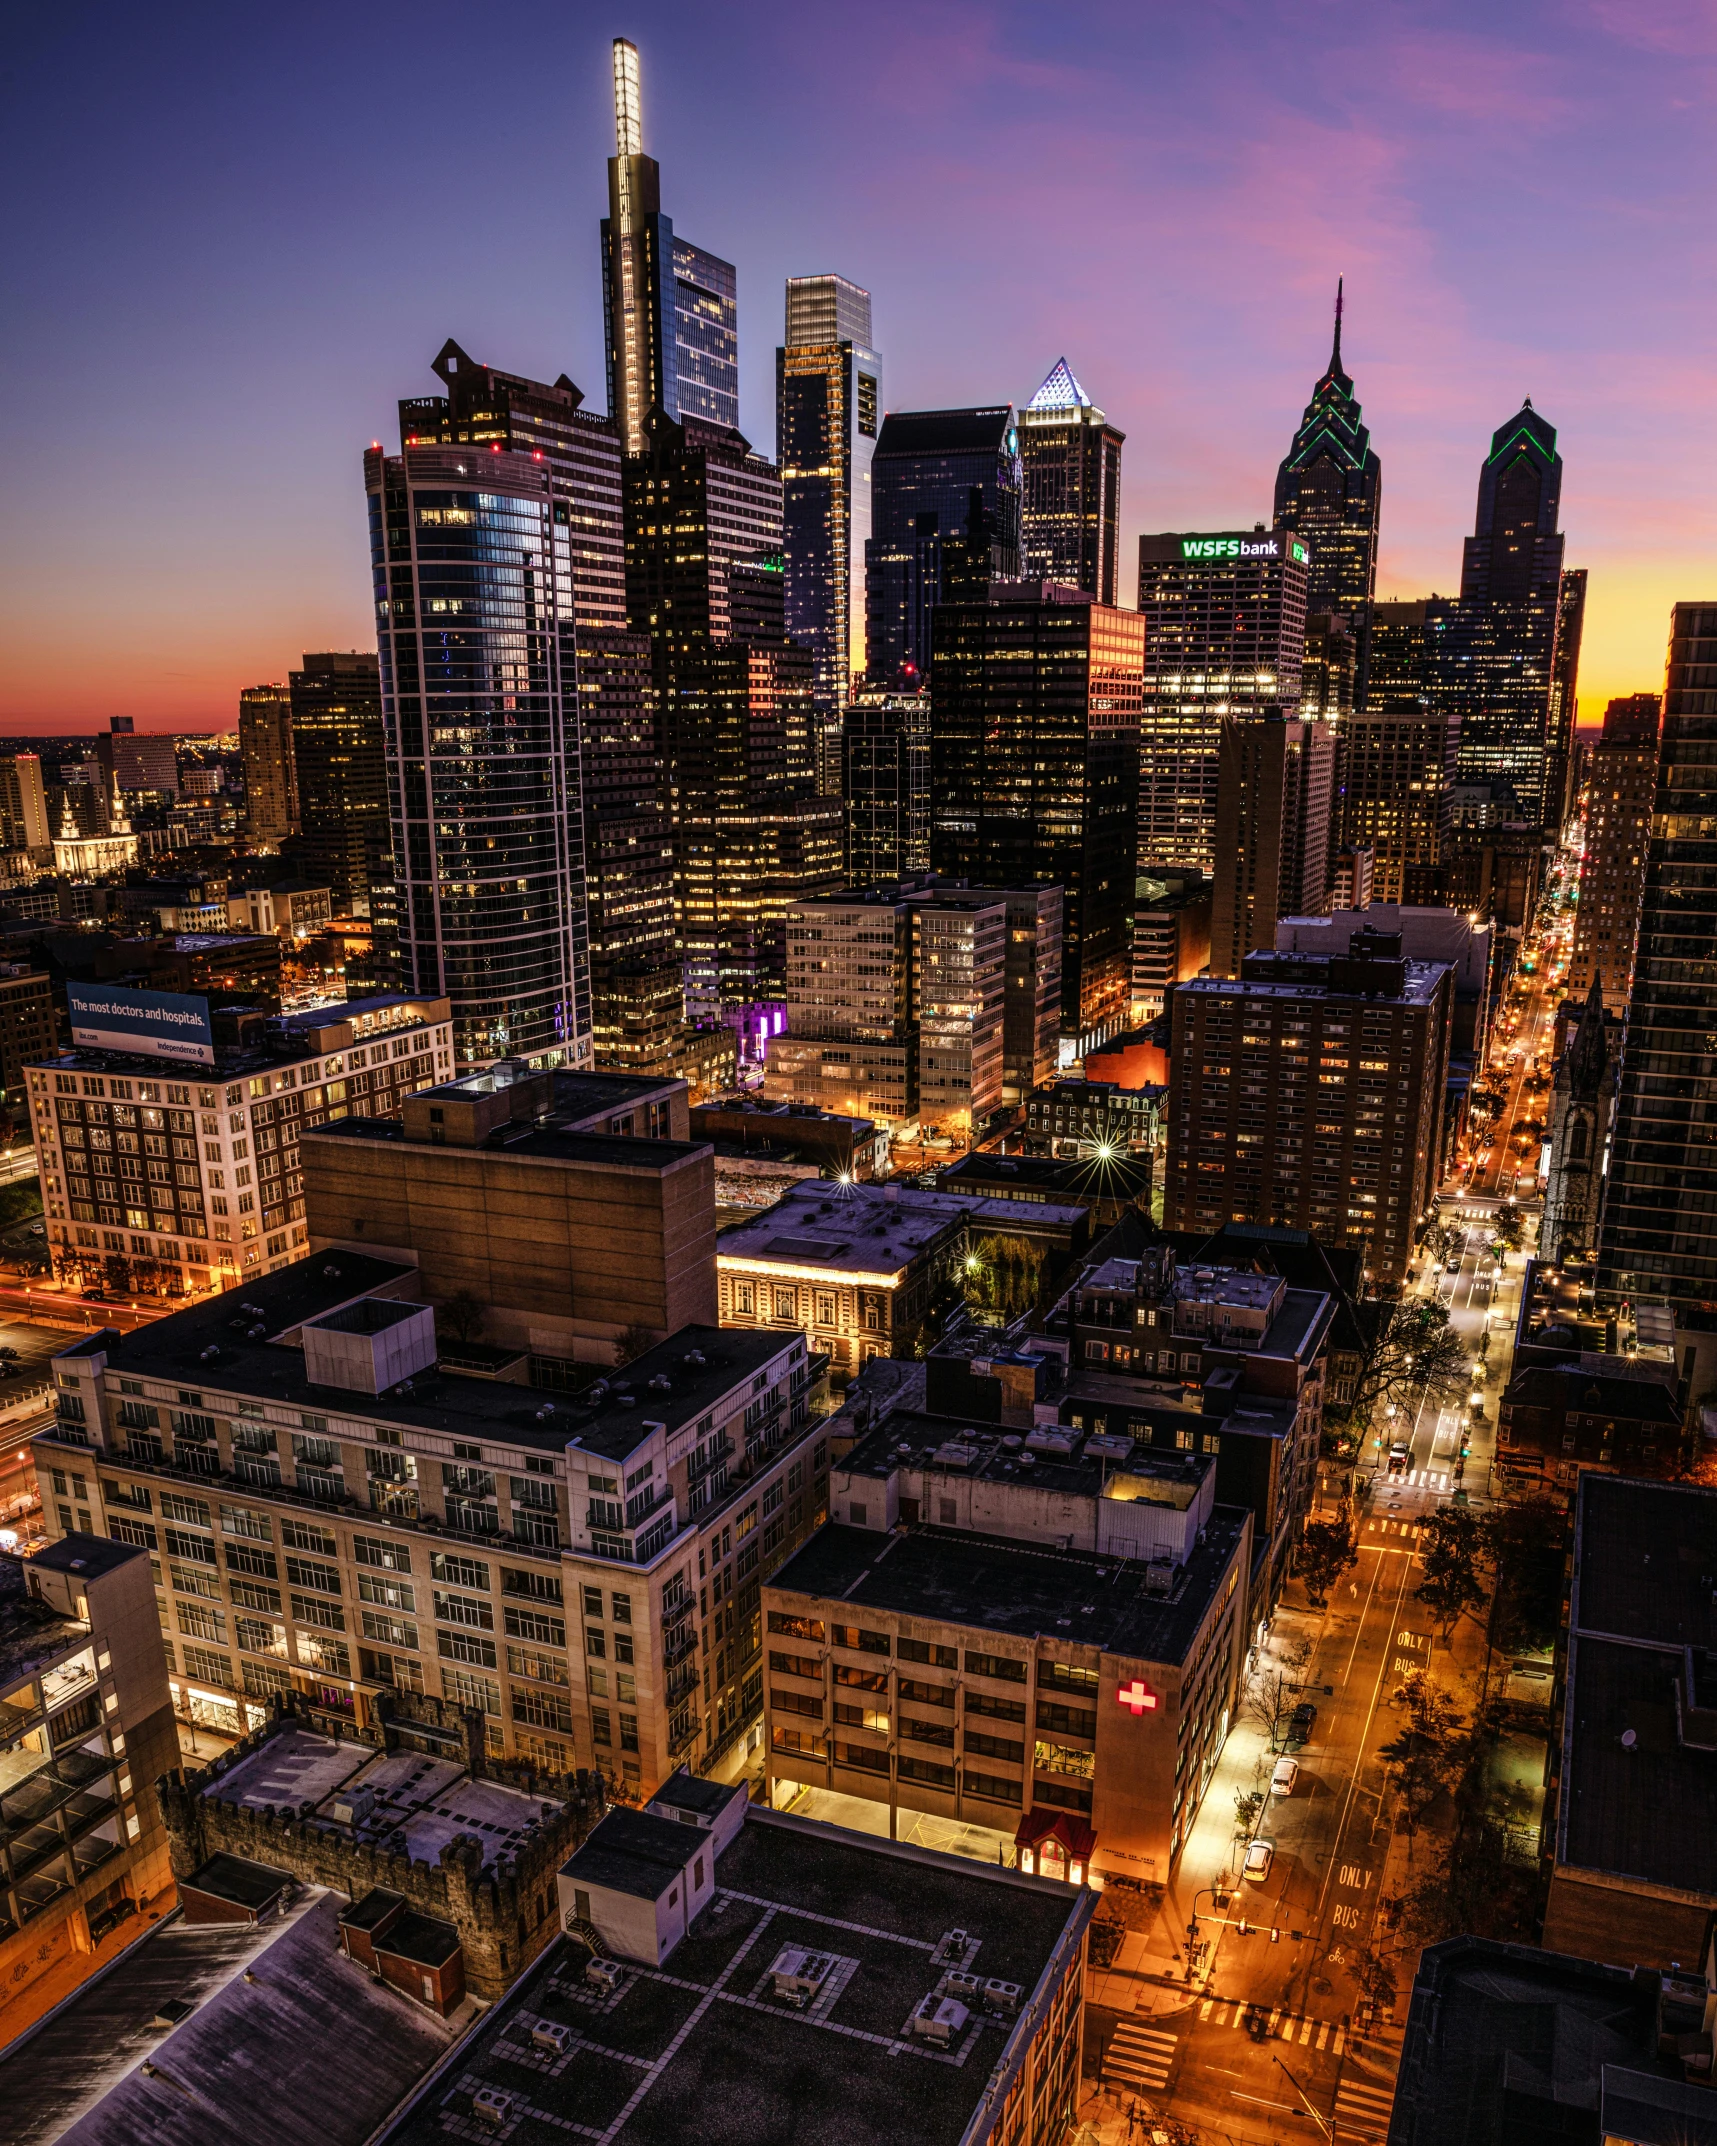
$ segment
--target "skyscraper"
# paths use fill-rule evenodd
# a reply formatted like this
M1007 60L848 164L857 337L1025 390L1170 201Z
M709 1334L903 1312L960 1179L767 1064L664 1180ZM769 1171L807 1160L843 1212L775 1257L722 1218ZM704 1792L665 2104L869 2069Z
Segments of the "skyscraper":
M1145 621L1145 690L1140 739L1139 863L1143 869L1212 869L1214 859L1220 726L1226 714L1294 711L1300 703L1306 630L1307 546L1288 531L1257 528L1247 532L1150 534L1140 538L1139 611Z
M882 422L872 462L872 533L866 548L866 668L872 679L893 680L908 663L922 676L929 669L932 613L939 603L955 599L981 602L992 579L1011 580L1019 575L1021 472L1018 432L1012 405L973 409L889 414Z
M980 889L1059 884L1065 892L1061 1035L1074 1051L1106 1039L1128 1019L1139 759L1137 736L1144 677L1146 623L1137 613L1103 606L1050 584L1024 582L994 586L990 601L943 605L935 612L932 681L932 864Z
M1709 1095L1717 1069L1717 884L1708 829L1717 821L1717 690L1704 683L1717 675L1717 601L1697 601L1674 606L1652 820L1632 987L1627 1003L1615 1123L1599 1238L1598 1285L1601 1294L1667 1297L1678 1312L1717 1313L1717 1175Z
M1441 605L1442 598L1379 601L1372 606L1370 621L1368 696L1373 706L1393 708L1426 704L1429 692L1427 665L1427 617L1433 605Z
M366 458L400 961L408 987L452 1000L457 1060L466 1066L513 1056L572 1067L590 1063L592 1034L577 680L574 526L585 505L585 475L569 449L581 396L571 382L550 387L475 365L450 341L433 364L449 394L401 403L401 453L369 448ZM506 437L475 437L488 413L500 410Z
M1611 700L1592 752L1580 884L1567 988L1572 997L1597 984L1612 1007L1627 1004L1650 835L1659 745L1661 696L1649 694Z
M1558 523L1562 469L1554 428L1528 402L1496 432L1480 475L1475 534L1465 541L1460 602L1447 609L1434 643L1432 688L1462 715L1458 770L1463 781L1504 780L1512 786L1523 812L1538 825L1556 817L1559 801L1546 796L1547 754L1561 593L1564 542Z
M1573 742L1577 716L1578 671L1588 576L1586 568L1567 568L1561 573L1547 727L1545 794L1545 826L1556 833L1573 810Z
M1411 703L1389 705L1374 688L1372 705L1343 722L1340 733L1334 823L1339 846L1373 853L1373 899L1397 903L1411 899L1407 880L1416 868L1434 869L1446 862L1452 827L1451 803L1459 725L1450 713Z
M1296 717L1235 715L1224 719L1221 731L1209 974L1236 977L1247 953L1273 950L1278 917L1322 914L1328 891L1329 838L1336 738L1332 725Z
M641 451L644 419L651 408L728 427L738 426L736 271L731 264L676 236L671 219L661 213L659 165L643 152L640 57L631 42L617 38L612 45L617 154L608 163L609 214L601 223L608 406L626 453Z
M240 695L239 738L246 790L246 821L253 840L277 843L298 831L299 815L289 688L279 683L245 689Z
M1374 599L1381 502L1381 466L1341 359L1342 287L1338 278L1333 349L1329 363L1317 383L1286 458L1279 467L1275 495L1275 523L1298 533L1310 550L1306 607L1310 613L1335 612L1347 618L1356 644L1355 706L1365 706L1369 679L1368 648L1371 607Z
M290 673L292 740L301 829L293 848L306 877L330 887L336 912L369 909L374 881L391 882L386 760L377 655L356 650L305 654L302 668Z
M1064 358L1060 358L1020 414L1019 434L1022 480L1020 564L1027 579L1056 582L1085 590L1106 606L1116 602L1121 450L1125 436L1092 403Z
M9 849L45 849L51 846L53 835L49 818L40 758L36 754L22 753L0 758L0 846Z
M843 719L843 797L845 802L847 886L856 889L878 888L930 868L930 694L921 684L889 686L866 684L856 690Z
M839 712L852 676L864 672L865 547L871 532L871 462L879 426L879 361L872 345L870 294L837 275L787 279L785 344L777 352L777 448L782 482L786 632L812 652L818 707Z

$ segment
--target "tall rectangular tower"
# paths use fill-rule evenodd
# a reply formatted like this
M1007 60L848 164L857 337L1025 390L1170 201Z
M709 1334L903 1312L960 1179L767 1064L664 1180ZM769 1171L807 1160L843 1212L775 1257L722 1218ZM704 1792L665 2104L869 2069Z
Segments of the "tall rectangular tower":
M294 850L306 876L330 887L336 911L349 914L370 904L373 884L388 881L390 844L385 749L377 655L360 651L307 652L301 668L290 673L293 754L302 829Z
M1717 689L1705 683L1717 675L1717 601L1703 600L1674 606L1636 959L1626 1011L1621 1072L1599 1243L1598 1286L1602 1294L1667 1297L1676 1309L1703 1315L1717 1310L1717 1165L1710 1094L1717 1075L1717 884L1709 829L1717 822Z
M591 1062L592 1024L578 700L576 532L589 512L586 474L573 450L580 393L568 380L549 386L477 365L451 341L434 361L447 395L402 403L400 455L372 447L366 456L400 962L408 987L451 999L459 1064L481 1065L506 1056L577 1068Z
M1652 818L1662 700L1654 693L1611 700L1592 752L1579 897L1567 986L1569 997L1584 996L1596 979L1610 1008L1622 1007L1628 999Z
M298 831L299 813L289 688L274 683L246 689L240 694L239 737L246 792L246 821L252 838L276 844Z
M932 694L932 865L981 889L1058 884L1065 892L1061 1034L1072 1051L1104 1040L1128 1019L1137 807L1138 727L1145 663L1145 620L1049 583L998 583L989 602L941 606L935 613Z
M829 275L787 279L785 344L777 352L778 460L782 478L786 632L813 653L818 708L837 713L845 702L849 681L864 670L865 550L871 531L871 463L879 426L880 364L872 344L870 293L842 277Z
M652 407L732 428L738 425L736 272L732 265L676 236L671 219L661 212L659 164L643 152L640 63L637 48L618 38L612 47L617 152L608 162L609 213L601 225L608 406L626 453L641 451L644 421Z
M1235 977L1246 954L1273 949L1278 918L1322 913L1328 891L1329 831L1335 745L1333 727L1321 722L1278 716L1230 716L1223 723L1220 741L1216 854L1211 921L1210 974Z
M1094 405L1062 357L1020 413L1019 432L1022 478L1021 539L1022 572L1030 579L1055 582L1087 591L1103 604L1115 605L1117 585L1121 448L1125 437Z
M1147 534L1140 538L1139 611L1145 622L1145 691L1140 740L1139 862L1143 868L1212 870L1214 862L1220 729L1224 716L1297 707L1301 694L1307 611L1308 546L1286 530L1259 527L1247 532Z
M1411 702L1395 702L1379 691L1374 668L1372 703L1341 724L1334 822L1339 846L1373 852L1373 899L1392 903L1407 900L1408 877L1419 867L1434 869L1447 861L1459 725L1453 714ZM1373 634L1374 659L1385 636Z

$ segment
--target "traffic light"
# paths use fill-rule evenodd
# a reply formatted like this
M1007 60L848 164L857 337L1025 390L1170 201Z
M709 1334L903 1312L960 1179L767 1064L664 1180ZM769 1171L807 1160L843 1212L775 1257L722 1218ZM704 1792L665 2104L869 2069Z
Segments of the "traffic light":
M1252 1927L1245 1919L1240 1919L1237 1924L1238 1934L1244 1936L1252 1933Z

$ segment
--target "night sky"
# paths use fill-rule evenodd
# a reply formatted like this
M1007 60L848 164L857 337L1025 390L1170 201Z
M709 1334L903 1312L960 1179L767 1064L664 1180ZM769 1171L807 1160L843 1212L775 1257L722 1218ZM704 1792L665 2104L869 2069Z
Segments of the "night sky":
M1060 354L1125 433L1123 593L1133 595L1138 529L1242 526L1269 515L1274 472L1326 357L1335 276L1347 276L1346 357L1384 466L1381 594L1453 591L1487 437L1528 394L1560 429L1569 563L1592 571L1580 704L1589 722L1612 694L1658 688L1671 601L1717 595L1712 393L1717 7L1707 0L1424 6L1392 0L1199 0L1195 6L635 5L621 14L527 4L117 8L73 3L13 18L7 51L4 609L0 726L11 733L89 728L126 713L150 729L231 726L241 686L283 675L306 647L373 646L360 458L372 438L397 446L396 399L434 390L428 361L450 333L481 359L549 379L564 369L603 407L598 236L611 134L608 40L628 33L643 51L645 132L677 230L739 265L743 427L773 455L773 371L785 275L836 270L872 288L888 408L1025 400Z

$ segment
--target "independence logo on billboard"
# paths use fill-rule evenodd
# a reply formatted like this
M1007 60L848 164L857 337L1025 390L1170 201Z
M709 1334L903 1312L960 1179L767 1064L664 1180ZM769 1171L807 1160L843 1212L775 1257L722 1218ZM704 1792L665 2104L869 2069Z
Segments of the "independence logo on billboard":
M156 992L148 990L67 982L73 1043L98 1049L213 1065L214 1051L208 1001L201 997Z

